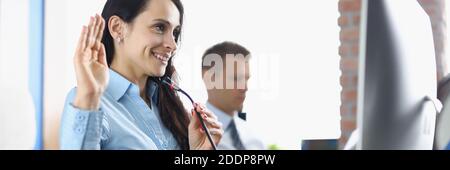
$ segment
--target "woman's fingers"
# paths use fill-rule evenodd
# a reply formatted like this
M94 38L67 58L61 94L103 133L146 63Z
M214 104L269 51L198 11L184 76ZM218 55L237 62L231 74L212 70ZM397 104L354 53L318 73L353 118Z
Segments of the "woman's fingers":
M214 119L210 117L206 117L208 118L204 118L206 124L208 128L222 128L222 123L221 123L215 119Z
M217 119L217 116L212 113L212 112L207 109L206 108L204 105L197 103L195 103L194 106L195 106L197 111L201 113L202 115L206 115L208 117L214 117L212 118Z
M93 17L90 17L89 24L87 26L87 35L85 44L86 48L89 48L89 41L91 40L89 40L92 33L92 25L94 21Z
M84 61L97 61L107 66L105 56L104 46L102 45L101 41L103 33L104 25L104 21L102 17L100 15L96 14L93 18L91 15L89 23L87 27L83 27L82 35L80 37L79 44L77 48L78 50L78 54L83 54L86 52L86 48L90 50L90 54L88 55L82 55L85 57Z
M223 134L222 123L218 121L217 117L211 112L206 109L205 107L200 104L196 103L195 106L196 107L195 109L199 112L202 117L203 120L211 135L214 135L220 138L222 135ZM203 128L201 127L199 119L194 109L190 112L192 112L193 116L194 119L192 123L195 126L193 127L198 127L200 132L204 134L205 132Z
M103 56L100 56L102 52L100 48L101 48L102 44L101 42L103 30L103 20L101 16L97 14L95 16L96 20L96 24L94 32L94 37L93 54L93 60L96 61L100 62L101 61Z
M90 21L88 26L89 34L88 32L87 44L87 48L92 48L92 47L94 44L94 34L96 22L96 18L95 18L91 16L90 19Z
M93 45L93 49L95 50L99 50L101 41L98 37L99 37L99 33L101 29L100 30L101 24L101 18L97 13L95 16L95 21L94 32L93 37L92 37L94 42Z
M221 129L210 129L210 134L213 135L223 135L223 130Z
M91 50L92 54L92 59L91 57L92 61L94 61L95 62L99 60L98 53L99 55L99 51L95 49L96 50Z
M97 41L97 37L99 33L101 23L100 18L98 14L96 14L95 17L95 21L94 32L93 36L95 39L93 40Z
M105 26L105 22L103 18L99 15L97 14L99 22L99 30L97 34L96 40L100 42L102 41L103 33Z
M224 132L223 129L218 128L214 128L209 130L210 131L210 135L211 134L215 144L218 145L222 137Z
M208 129L215 128L221 129L222 127L222 123L219 122L216 115L215 115L210 111L206 109L206 107L201 104L197 103L194 104L196 110L199 112L206 125Z
M108 67L106 56L105 48L103 44L100 45L98 61L105 66Z
M210 111L208 110L204 110L203 112L206 116L211 117L215 119L218 119L217 116Z
M201 127L199 119L194 109L192 109L191 112L192 115L190 125L191 126L195 128L198 128L200 125Z
M83 51L84 51L86 47L87 31L87 27L85 26L83 26L82 29L79 39L77 46L76 52L79 54L83 53Z
M79 39L76 51L76 55L75 60L76 62L89 61L95 61L101 63L106 66L107 66L105 47L101 42L103 34L103 30L105 25L105 23L103 19L100 15L96 14L93 18L93 16L90 17L89 23L87 26L83 26Z

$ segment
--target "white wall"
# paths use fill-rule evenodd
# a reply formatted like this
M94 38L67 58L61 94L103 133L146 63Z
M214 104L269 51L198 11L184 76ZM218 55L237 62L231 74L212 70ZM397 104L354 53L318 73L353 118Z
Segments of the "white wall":
M74 50L83 25L87 25L90 17L96 13L101 14L105 0L46 0L45 31L45 58L44 83L44 137L46 149L58 149L58 142L60 119L66 95L76 84L73 62Z
M36 119L34 107L28 87L28 81L29 37L28 27L29 29L29 4L28 0L1 0L0 4L0 90L0 149L34 149L36 130Z

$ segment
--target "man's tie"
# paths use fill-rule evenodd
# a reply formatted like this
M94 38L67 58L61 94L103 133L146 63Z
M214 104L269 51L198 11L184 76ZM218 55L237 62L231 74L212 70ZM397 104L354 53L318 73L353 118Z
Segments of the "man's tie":
M239 134L236 127L235 122L233 119L230 123L229 128L232 128L230 129L231 135L230 133L232 141L234 146L237 150L245 150L245 148L239 136Z

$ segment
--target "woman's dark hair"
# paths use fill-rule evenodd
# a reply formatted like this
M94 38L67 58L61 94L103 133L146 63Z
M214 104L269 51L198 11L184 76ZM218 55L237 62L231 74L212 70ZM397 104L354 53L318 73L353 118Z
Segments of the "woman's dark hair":
M189 117L178 95L172 91L166 86L161 83L159 77L148 77L152 80L158 83L159 87L158 106L161 118L164 125L171 131L178 143L181 149L189 149L188 134ZM127 23L132 23L135 18L146 9L147 4L152 0L107 0L102 13L103 19L104 17L106 24L112 16L117 16ZM114 41L107 26L105 26L104 34L101 42L105 45L105 50L106 52L108 65L110 66L114 58ZM172 63L173 56L169 61L164 75L176 80L176 70ZM183 23L184 11L183 6L180 0L172 0L180 14L180 26L182 27ZM181 34L176 37L176 42L179 43Z

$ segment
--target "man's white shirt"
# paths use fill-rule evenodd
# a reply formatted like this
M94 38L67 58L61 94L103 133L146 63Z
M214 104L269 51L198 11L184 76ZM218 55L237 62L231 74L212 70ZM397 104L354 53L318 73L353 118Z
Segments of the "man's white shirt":
M238 115L236 112L233 117L229 115L224 112L211 104L211 103L207 102L205 106L217 116L219 121L223 124L224 133L220 142L217 148L220 150L238 150L234 144L232 133L232 129L228 128L233 121L235 122L236 130L237 130L240 141L243 145L246 150L265 150L266 148L263 142L258 138L255 135L245 121L238 117Z

